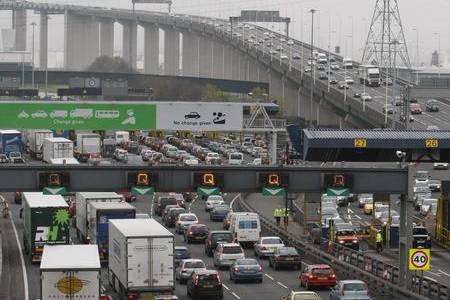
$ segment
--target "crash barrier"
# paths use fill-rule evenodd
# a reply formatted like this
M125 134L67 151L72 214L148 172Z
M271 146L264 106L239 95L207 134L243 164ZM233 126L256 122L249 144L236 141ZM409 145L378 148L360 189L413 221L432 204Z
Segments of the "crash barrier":
M450 288L431 279L413 275L411 281L407 285L408 287L399 286L399 271L398 267L388 264L364 254L333 242L330 248L326 242L325 250L315 246L289 232L283 228L278 226L269 218L259 214L262 227L281 238L289 245L301 250L301 252L323 263L329 264L335 267L337 271L343 274L350 278L357 278L365 281L370 287L384 298L401 299L425 299L450 300ZM240 200L235 202L235 210L241 211L258 212L245 202L245 196Z

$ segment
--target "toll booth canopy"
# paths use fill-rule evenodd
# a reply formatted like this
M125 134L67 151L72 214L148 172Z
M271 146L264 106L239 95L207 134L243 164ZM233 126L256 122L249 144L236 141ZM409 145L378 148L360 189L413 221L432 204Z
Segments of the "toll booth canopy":
M301 140L303 151L303 159L310 161L350 161L362 162L367 161L371 162L392 161L397 162L403 160L398 151L406 153L404 161L435 161L450 162L450 131L432 130L364 130L352 129L348 130L332 129L303 129Z

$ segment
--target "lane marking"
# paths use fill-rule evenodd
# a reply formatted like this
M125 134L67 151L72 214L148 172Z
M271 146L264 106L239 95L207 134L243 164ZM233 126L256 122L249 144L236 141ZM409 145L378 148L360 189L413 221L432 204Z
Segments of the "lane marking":
M234 292L231 292L232 295L238 299L242 299Z
M10 221L11 221L16 240L19 249L19 253L21 261L21 265L23 274L24 290L24 300L28 300L29 299L28 290L28 282L26 269L24 259L22 250L20 242L16 228L10 213L9 216Z
M191 210L191 207L199 197L198 195L195 195L194 199L193 199L189 205L188 211L190 214Z
M277 280L277 284L281 286L286 289L288 289L288 287L282 283L278 281Z
M234 208L233 207L234 202L237 198L241 196L241 194L239 194L235 196L230 203L230 209Z
M428 273L439 277L442 275L440 274L432 271L428 271Z
M264 274L265 276L272 280L273 280L275 279L271 276L267 274Z
M349 208L348 209L348 213L352 213L353 215L354 211Z
M224 284L221 285L225 288L225 289L229 291L230 290L229 287L228 287Z
M441 273L450 277L450 274L440 269L438 271Z
M354 216L360 220L363 219L358 215L356 215Z

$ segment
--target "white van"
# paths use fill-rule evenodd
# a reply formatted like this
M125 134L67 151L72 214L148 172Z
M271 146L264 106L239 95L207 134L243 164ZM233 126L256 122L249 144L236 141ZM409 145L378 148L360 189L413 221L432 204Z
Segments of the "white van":
M230 154L229 159L229 164L232 165L241 165L243 161L243 154L238 152L234 152Z
M260 219L257 213L245 212L238 212L240 213L235 213L231 216L230 225L229 231L233 234L237 242L247 244L253 244L259 240L261 231Z

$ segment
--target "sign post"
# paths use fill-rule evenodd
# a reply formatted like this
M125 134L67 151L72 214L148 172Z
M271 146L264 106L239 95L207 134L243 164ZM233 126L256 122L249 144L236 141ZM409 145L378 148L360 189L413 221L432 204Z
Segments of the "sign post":
M430 253L430 249L410 249L409 252L409 270L412 271L429 271L430 269L430 259L431 261Z

